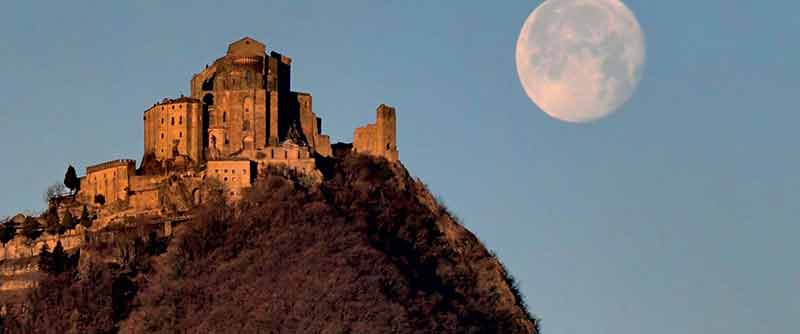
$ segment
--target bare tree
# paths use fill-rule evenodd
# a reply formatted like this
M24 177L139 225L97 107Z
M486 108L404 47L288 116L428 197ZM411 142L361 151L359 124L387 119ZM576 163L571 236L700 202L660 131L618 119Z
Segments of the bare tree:
M48 187L44 195L44 199L46 203L50 203L51 199L57 198L69 194L66 187L63 183L56 183Z

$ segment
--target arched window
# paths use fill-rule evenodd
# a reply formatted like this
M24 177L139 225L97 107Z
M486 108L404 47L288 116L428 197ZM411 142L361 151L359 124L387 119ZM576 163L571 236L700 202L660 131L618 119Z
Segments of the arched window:
M207 94L203 97L203 103L205 103L207 105L214 105L214 98L213 94L209 94L211 93Z
M171 125L175 126L173 125L175 125L175 120L173 116L171 119Z
M179 132L179 138L182 138L182 132Z
M227 112L223 112L222 118L222 122L225 123L227 119Z
M182 116L179 116L179 124L182 124Z

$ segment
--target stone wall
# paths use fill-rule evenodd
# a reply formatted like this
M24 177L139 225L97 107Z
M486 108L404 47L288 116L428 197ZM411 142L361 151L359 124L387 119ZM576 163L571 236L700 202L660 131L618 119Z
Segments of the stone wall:
M396 124L396 113L394 108L381 104L376 111L376 123L367 124L366 126L356 128L354 132L353 143L353 151L355 152L374 155L383 157L391 161L395 161L399 159L399 153L397 149Z
M37 256L45 244L52 251L59 240L65 250L73 250L78 248L84 243L85 229L79 225L75 229L67 231L66 234L53 236L45 233L33 242L19 234L0 249L0 260L10 260Z
M209 161L205 176L215 178L224 185L226 193L226 197L233 200L241 198L243 189L248 188L252 185L256 175L256 170L255 163L249 160L223 160L219 161Z
M266 126L267 112L267 91L263 89L229 89L214 91L214 104L208 113L209 159L218 159L233 156L250 157L254 156L256 150L267 146L267 130Z
M23 260L21 261L17 260L11 261L8 260L0 262L0 293L15 292L32 288L35 286L37 280L37 276L40 275L38 268L38 261L33 260L27 261ZM0 299L0 306L5 305L6 300Z
M163 175L159 175L157 176L135 176L131 178L130 188L132 193L129 200L130 206L138 210L154 210L160 208L159 193L160 195L159 186L167 176Z
M313 151L325 156L330 155L330 138L321 134L321 120L314 113L310 94L291 92L291 58L275 52L266 53L266 45L247 37L230 44L226 55L215 60L213 64L193 76L191 83L192 98L201 101L202 114L206 115L204 126L205 140L201 143L207 151L205 158L209 160L221 160L231 158L254 158L259 150L271 146L278 146L298 130ZM300 138L293 138L297 144Z
M144 154L154 154L158 160L170 159L179 156L186 156L195 161L201 161L203 150L203 127L202 106L199 100L185 97L174 100L166 99L145 111L143 118L144 126Z
M106 204L110 204L120 200L127 200L129 187L129 181L131 176L135 175L135 161L131 160L115 160L86 168L86 176L81 178L80 190L77 196L80 202L87 204L93 204L96 195L101 195L105 198Z

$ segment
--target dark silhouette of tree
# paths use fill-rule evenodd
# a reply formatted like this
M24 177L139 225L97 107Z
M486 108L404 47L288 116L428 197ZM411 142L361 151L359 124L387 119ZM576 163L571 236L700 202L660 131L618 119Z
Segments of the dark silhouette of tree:
M61 224L57 215L57 210L53 209L47 212L45 217L46 221L45 231L49 234L54 236L63 234L67 229Z
M94 201L95 203L101 205L101 206L105 204L106 202L105 196L101 194L97 194L96 196L95 194Z
M0 241L4 246L15 237L16 233L16 225L12 222L8 221L0 226Z
M62 219L61 224L66 230L70 230L75 228L77 224L77 223L68 210L67 210L64 215Z
M53 267L51 272L56 274L61 273L65 271L65 265L67 261L67 256L60 241L58 241L52 252Z
M22 227L21 234L27 238L32 241L37 239L43 232L42 227L37 220L31 217L27 217Z
M90 216L89 215L88 210L86 205L84 205L83 208L81 215L79 219L79 223L83 226L88 229L92 226L92 220Z
M72 256L66 253L60 241L58 241L52 252L49 251L49 247L45 244L42 248L39 254L39 261L38 266L41 271L53 275L57 275L66 272L71 272L76 269L79 260L80 252L76 251Z
M80 181L73 166L71 164L67 170L64 179L64 185L71 190L73 195L78 192L80 187Z
M39 254L39 261L38 266L41 271L47 273L51 273L54 267L53 254L49 250L49 246L45 243L42 247Z

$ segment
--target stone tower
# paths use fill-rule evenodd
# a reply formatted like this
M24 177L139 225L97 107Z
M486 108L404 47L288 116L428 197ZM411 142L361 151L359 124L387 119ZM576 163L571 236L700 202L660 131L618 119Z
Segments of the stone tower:
M276 52L268 53L264 44L249 37L245 37L230 44L225 55L194 76L191 81L192 98L200 102L203 156L207 160L234 158L258 159L264 156L267 148L277 146L290 139L292 143L308 147L310 151L330 156L330 138L321 133L319 127L320 121L311 109L311 98L310 94L291 92L291 59Z
M353 152L369 154L383 157L391 161L397 161L399 158L399 153L397 149L396 124L396 112L394 108L381 104L376 111L376 122L355 129L353 143Z

